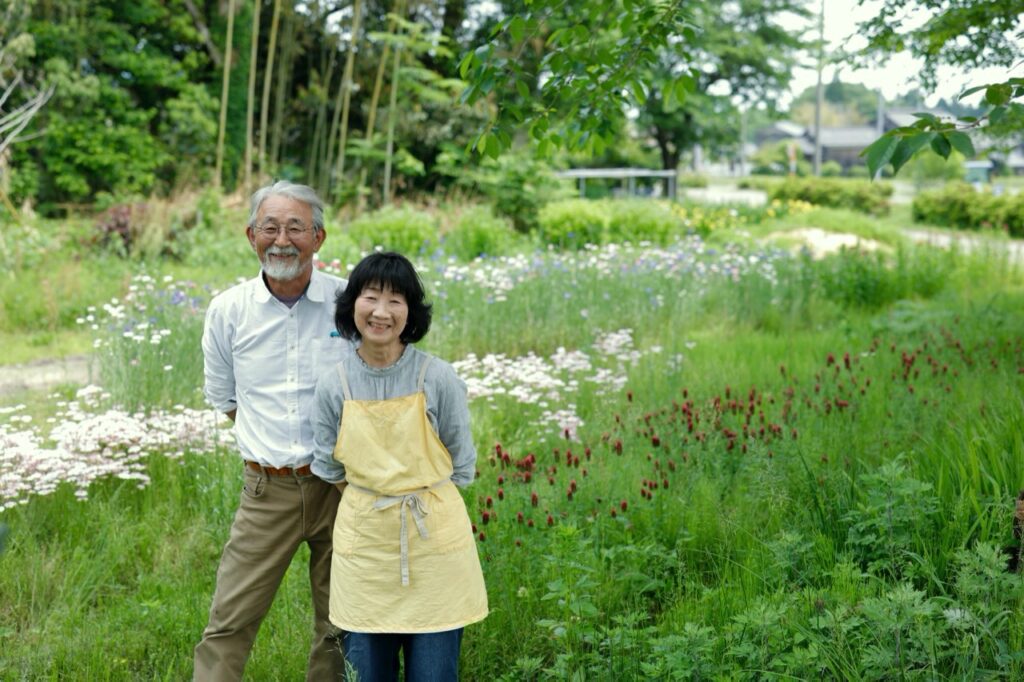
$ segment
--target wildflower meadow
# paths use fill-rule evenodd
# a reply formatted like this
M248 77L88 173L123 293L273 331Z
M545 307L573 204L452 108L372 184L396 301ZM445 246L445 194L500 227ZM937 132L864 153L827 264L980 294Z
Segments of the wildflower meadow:
M727 246L692 235L655 244L623 241L566 250L537 248L506 256L461 260L440 250L415 257L436 313L423 347L451 361L468 386L478 458L478 479L465 491L492 604L490 617L466 631L461 668L466 680L776 679L1024 679L1024 579L1006 568L1015 551L1012 502L1024 484L1024 293L1022 271L997 248L966 253L900 244L878 253L847 249L819 260L761 242ZM77 325L95 336L93 384L50 391L42 401L6 405L0 415L0 521L9 528L0 579L0 679L185 679L191 674L191 651L204 625L219 554L243 482L228 420L204 407L199 337L209 297L234 282L211 271L202 283L140 271L119 298L84 309ZM301 679L310 631L310 604L300 552L259 635L247 673L254 680ZM332 253L329 240L318 267L344 275L352 254Z

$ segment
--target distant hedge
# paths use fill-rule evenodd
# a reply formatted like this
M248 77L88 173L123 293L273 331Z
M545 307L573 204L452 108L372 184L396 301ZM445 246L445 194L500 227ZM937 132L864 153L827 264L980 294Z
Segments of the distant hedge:
M890 184L860 180L824 178L790 178L767 189L770 198L782 201L793 200L805 201L814 205L849 209L875 215L886 215L889 210L889 199L894 191Z
M995 195L988 191L977 191L972 185L965 183L952 183L941 189L923 192L916 196L912 205L913 221L968 230L997 229L1005 232L1014 237L1024 237L1024 195Z

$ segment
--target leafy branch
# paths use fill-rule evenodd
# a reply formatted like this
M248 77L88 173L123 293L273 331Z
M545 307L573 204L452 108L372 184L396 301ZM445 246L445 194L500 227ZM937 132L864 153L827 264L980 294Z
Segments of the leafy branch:
M495 106L488 122L469 146L494 159L512 144L514 134L524 128L537 143L541 155L558 148L600 150L612 139L627 107L642 105L653 82L658 52L675 38L695 36L695 29L683 16L684 0L595 0L582 9L560 0L536 0L526 3L528 11L505 18L494 27L490 41L467 53L459 64L460 76L468 82L461 101L470 105L489 97ZM535 74L530 74L521 66L519 56L546 28L557 22L561 24L547 35L544 45L545 53ZM686 68L668 87L666 97L679 102L696 87L692 71ZM499 44L506 41L514 47L502 53Z
M1012 100L1024 98L1024 78L1011 78L1004 82L973 87L960 94L958 100L984 90L984 102L993 108L986 114L980 117L965 116L952 120L927 113L914 113L917 120L913 124L890 130L862 151L860 156L864 157L871 176L875 177L880 170L888 164L892 165L895 174L919 151L928 145L937 154L947 160L954 149L969 159L977 154L973 143L967 132L999 123L1009 114L1024 115L1024 104Z

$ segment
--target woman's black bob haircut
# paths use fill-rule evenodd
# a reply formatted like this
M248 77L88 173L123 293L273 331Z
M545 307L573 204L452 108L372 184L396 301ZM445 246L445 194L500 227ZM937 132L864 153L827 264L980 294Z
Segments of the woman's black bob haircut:
M414 343L422 339L428 332L432 316L432 305L425 301L425 292L421 281L412 263L404 256L395 252L376 252L367 256L357 264L350 274L346 288L336 297L335 324L341 336L351 340L359 340L361 335L355 325L354 312L355 302L366 287L374 287L391 290L404 296L408 306L408 315L406 325L399 338L402 343Z

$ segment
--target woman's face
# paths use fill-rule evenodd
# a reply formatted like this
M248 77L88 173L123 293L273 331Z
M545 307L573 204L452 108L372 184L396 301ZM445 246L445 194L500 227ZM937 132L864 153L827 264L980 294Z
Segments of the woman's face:
M404 329L408 318L408 306L404 295L393 291L389 288L378 285L372 285L364 288L355 303L354 311L355 325L361 336L363 345L379 350L402 346L400 336Z

